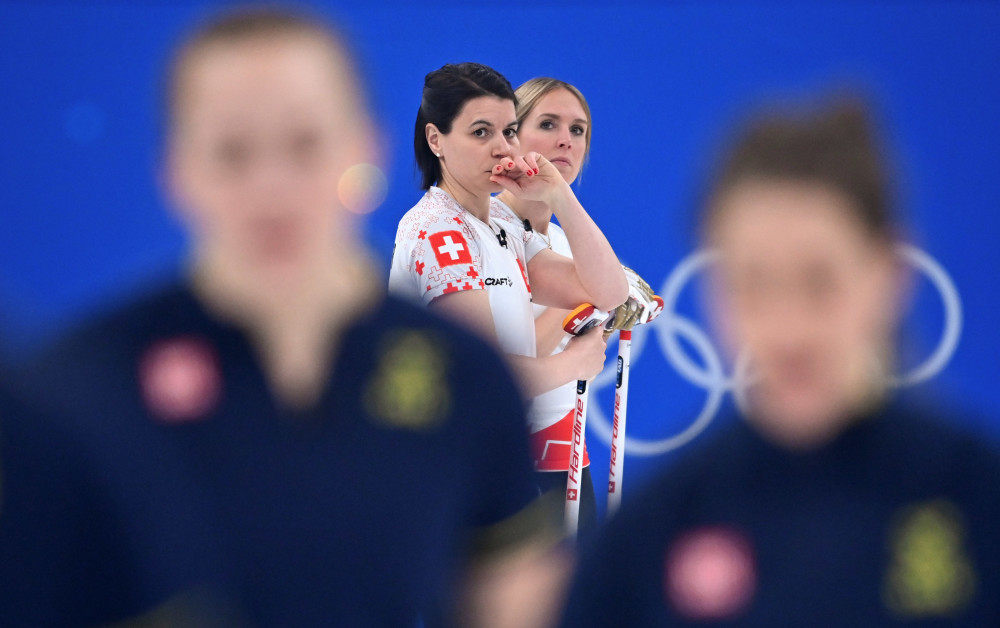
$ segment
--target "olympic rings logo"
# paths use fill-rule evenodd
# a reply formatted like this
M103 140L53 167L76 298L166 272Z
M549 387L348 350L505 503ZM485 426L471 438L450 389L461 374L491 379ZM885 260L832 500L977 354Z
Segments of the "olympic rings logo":
M659 455L684 446L700 434L715 417L727 393L732 393L738 405L742 405L740 381L747 367L747 362L742 355L738 356L731 376L727 375L720 353L707 333L694 321L677 312L677 302L684 287L701 271L713 262L715 256L710 250L699 250L684 258L667 277L659 293L664 301L664 310L652 324L635 327L632 341L631 362L635 363L642 355L650 334L655 333L660 349L671 366L685 381L706 391L706 398L699 414L678 434L655 440L626 437L626 451L630 454L645 456ZM935 348L924 361L907 371L893 376L891 383L895 388L912 386L933 378L945 368L954 354L961 336L963 315L961 300L955 284L945 269L931 255L916 247L904 244L897 247L899 257L927 277L940 296L944 313L944 326ZM604 442L610 446L612 429L607 416L596 399L597 392L616 383L615 368L607 368L591 383L592 397L589 410L588 426ZM691 359L678 340L682 338L692 346L702 360L701 365Z

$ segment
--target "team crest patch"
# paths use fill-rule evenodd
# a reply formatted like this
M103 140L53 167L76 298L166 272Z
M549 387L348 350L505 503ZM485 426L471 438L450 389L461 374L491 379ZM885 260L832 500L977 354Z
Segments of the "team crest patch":
M735 618L749 606L755 594L757 578L754 554L749 540L738 530L723 526L708 526L693 530L678 537L667 551L665 568L664 591L666 599L681 616L698 621L725 620Z
M915 504L902 509L895 518L890 529L889 544L890 561L883 582L883 600L887 608L898 616L909 618L944 617L954 616L964 610L975 595L977 584L976 574L965 550L966 531L960 512L951 502L942 499Z
M160 420L169 423L187 422L204 418L218 403L221 389L221 377L215 353L207 342L191 337L179 337L155 343L144 353L139 365L139 381L143 398L150 413Z
M472 260L467 241L459 230L451 230L434 233L427 238L433 249L438 266L442 268L458 264L471 264Z
M446 382L446 359L432 338L426 334L414 331L401 331L386 336L381 345L378 365L364 392L364 404L369 416L394 427L418 430L434 427L444 419L451 407L451 392Z

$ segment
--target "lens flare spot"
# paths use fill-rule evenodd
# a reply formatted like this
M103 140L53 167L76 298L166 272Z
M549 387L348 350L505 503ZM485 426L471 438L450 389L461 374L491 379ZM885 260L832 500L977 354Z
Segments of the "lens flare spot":
M343 206L350 211L359 214L365 214L369 213L379 206L385 199L387 194L387 178L379 167L366 163L359 163L347 169L341 177L338 184L338 195Z

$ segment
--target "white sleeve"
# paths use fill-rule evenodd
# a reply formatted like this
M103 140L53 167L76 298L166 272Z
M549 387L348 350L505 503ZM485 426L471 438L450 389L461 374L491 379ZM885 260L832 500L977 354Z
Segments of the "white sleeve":
M536 254L549 247L539 235L533 231L524 231L524 248L526 261L530 261Z
M473 229L465 223L446 218L426 210L418 205L407 213L400 222L397 231L389 282L390 290L410 298L419 299L426 304L441 295L462 290L483 289L483 282L476 279L483 275L483 264L479 241Z

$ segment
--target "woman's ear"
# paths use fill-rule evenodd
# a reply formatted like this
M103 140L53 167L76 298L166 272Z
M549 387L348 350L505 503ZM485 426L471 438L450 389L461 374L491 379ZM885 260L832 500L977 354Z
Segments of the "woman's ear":
M441 152L440 141L443 135L434 123L427 123L425 126L425 135L427 143L431 150L435 155L440 156Z

